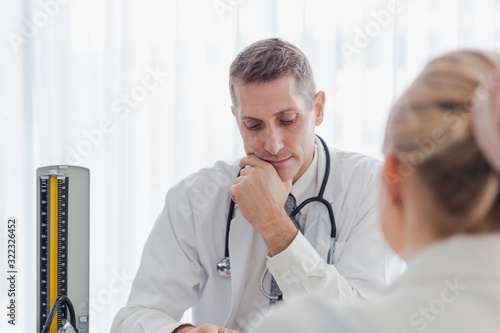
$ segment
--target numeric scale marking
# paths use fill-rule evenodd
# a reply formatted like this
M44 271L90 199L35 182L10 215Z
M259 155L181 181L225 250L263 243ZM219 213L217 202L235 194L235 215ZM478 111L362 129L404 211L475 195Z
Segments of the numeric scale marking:
M69 181L68 177L48 176L41 176L40 181L40 281L40 306L42 310L40 319L41 327L39 327L40 332L46 321L52 306L59 296L67 294L67 247L68 225L67 221L68 195L68 191ZM65 312L63 307L63 311L58 311L56 315L57 319L50 327L50 333L56 333L61 326L61 322Z

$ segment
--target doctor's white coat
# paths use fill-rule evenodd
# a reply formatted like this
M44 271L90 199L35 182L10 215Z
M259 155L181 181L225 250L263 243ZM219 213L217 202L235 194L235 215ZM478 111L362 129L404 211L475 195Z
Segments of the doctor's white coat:
M331 165L329 179L324 196L332 205L337 227L337 237L333 265L327 265L326 261L330 240L330 223L327 210L320 202L311 203L306 217L304 235L299 233L289 248L267 261L267 249L261 237L242 216L236 207L230 230L229 247L231 262L231 278L220 277L215 267L224 254L227 215L230 201L228 191L238 173L238 163L217 162L212 168L203 169L187 177L168 192L164 208L156 222L144 248L140 267L133 283L127 306L120 310L114 320L111 332L170 332L177 327L184 311L193 306L193 324L210 323L242 331L258 326L269 310L268 301L260 292L259 281L266 264L283 292L284 301L297 295L319 295L342 300L365 298L385 285L402 271L402 264L383 239L378 220L378 204L381 163L367 156L335 150L330 148ZM325 169L325 153L318 141L318 169L315 193L319 192Z

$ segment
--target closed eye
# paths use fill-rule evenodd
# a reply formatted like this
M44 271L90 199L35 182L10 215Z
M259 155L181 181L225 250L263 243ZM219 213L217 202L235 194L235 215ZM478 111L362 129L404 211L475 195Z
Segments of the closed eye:
M257 130L261 127L261 123L253 124L249 124L245 123L246 128L249 130Z
M287 125L291 125L294 121L295 119L291 120L280 120L280 123L286 126Z

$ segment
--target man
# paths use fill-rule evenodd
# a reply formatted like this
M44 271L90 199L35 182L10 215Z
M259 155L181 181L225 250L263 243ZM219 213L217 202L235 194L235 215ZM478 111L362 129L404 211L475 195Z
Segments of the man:
M278 39L267 39L252 44L237 56L230 67L230 88L234 115L244 142L246 157L233 164L219 162L209 169L203 169L188 177L169 191L164 208L145 246L142 261L127 304L116 316L112 332L225 332L242 331L258 325L265 314L273 309L268 298L261 292L261 288L273 297L286 299L302 294L319 295L338 300L364 299L376 290L387 285L392 261L396 259L384 241L378 226L376 207L381 163L364 156L332 150L328 157L324 147L315 136L315 127L323 122L325 94L316 90L310 65L303 53L293 45ZM314 202L304 207L292 222L289 207L318 195L326 172L329 178L324 191L324 198L332 207L336 222L337 235L332 265L327 263L330 246L331 223L327 208L320 202ZM231 199L236 203L231 219L227 248L230 258L230 278L224 277L217 270L217 264L225 252L228 212ZM193 324L179 324L184 311L193 306ZM260 285L261 276L267 264L269 272ZM331 161L329 171L326 165L327 156Z

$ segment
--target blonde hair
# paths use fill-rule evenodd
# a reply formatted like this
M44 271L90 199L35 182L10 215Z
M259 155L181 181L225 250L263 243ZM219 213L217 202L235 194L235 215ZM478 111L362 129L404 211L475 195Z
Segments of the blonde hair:
M441 216L433 224L435 231L444 236L462 232L478 232L492 230L500 230L500 176L494 171L481 152L474 140L471 123L471 110L474 106L474 97L479 86L488 86L494 72L500 69L500 53L473 51L469 50L449 53L430 62L395 104L391 110L386 130L383 149L385 154L393 154L400 162L400 174L403 178L414 174L421 179L429 190Z

